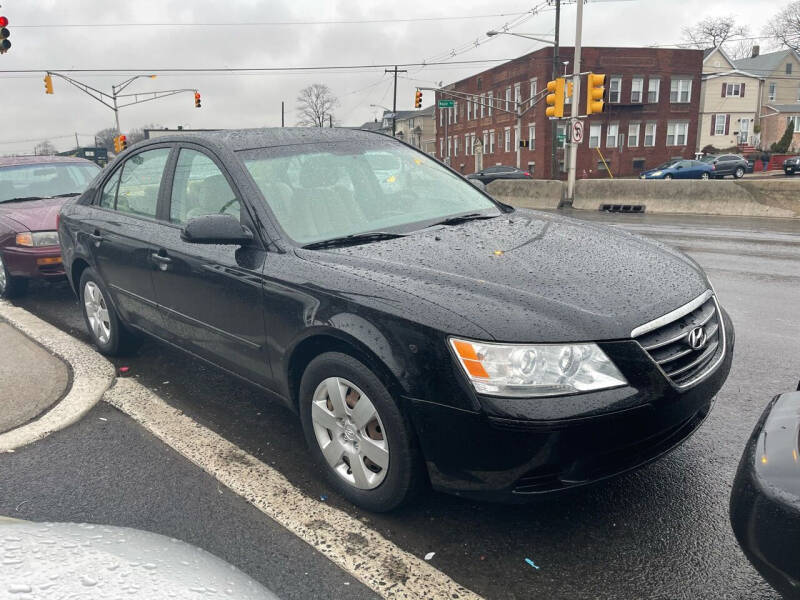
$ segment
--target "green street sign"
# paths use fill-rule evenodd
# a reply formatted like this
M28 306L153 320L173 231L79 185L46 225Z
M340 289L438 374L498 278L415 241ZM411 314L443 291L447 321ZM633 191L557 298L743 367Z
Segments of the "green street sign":
M562 143L565 141L565 134L558 134L557 137L557 142Z
M438 100L438 108L454 108L454 100Z

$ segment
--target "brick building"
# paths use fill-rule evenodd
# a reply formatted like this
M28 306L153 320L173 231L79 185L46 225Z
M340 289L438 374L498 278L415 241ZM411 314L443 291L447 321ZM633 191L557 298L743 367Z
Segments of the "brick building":
M584 120L584 139L578 149L577 172L579 178L608 176L603 159L614 176L631 176L676 157L694 157L697 140L703 51L699 50L642 48L611 48L583 47L581 70L606 74L606 111ZM437 109L437 156L448 156L448 143L451 166L464 173L474 172L482 160L483 168L497 164L516 165L516 116L501 110L508 105L512 109L514 100L527 104L531 97L538 98L551 77L553 47L547 47L447 86L437 94L437 99L455 99L455 109ZM552 174L552 123L545 115L546 105L543 98L521 118L521 137L529 141L529 147L521 150L521 167L530 170L536 178L561 178L564 174L565 143L558 149L559 173ZM559 53L560 71L564 61L572 61L574 48L560 48ZM581 112L585 114L585 77L579 99ZM558 128L563 133L566 121L559 121ZM448 118L447 135L445 140L444 123ZM565 113L571 110L567 103Z

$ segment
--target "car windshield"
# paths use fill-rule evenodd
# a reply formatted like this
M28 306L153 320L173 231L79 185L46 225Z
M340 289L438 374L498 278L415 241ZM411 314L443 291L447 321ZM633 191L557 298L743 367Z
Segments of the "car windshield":
M655 168L657 170L665 169L676 166L680 161L681 160L674 160L663 163Z
M380 138L366 143L362 140L316 144L305 144L241 151L240 155L284 231L297 243L306 244L360 233L377 231L402 233L417 230L452 216L477 213L488 216L502 214L498 206L474 187L426 155L396 142Z
M16 199L43 198L82 193L91 181L100 170L98 166L92 163L64 162L60 163L36 163L24 165L9 166L0 168L0 203L12 201Z
M715 155L709 155L702 157L700 160L705 163L710 163L719 158Z

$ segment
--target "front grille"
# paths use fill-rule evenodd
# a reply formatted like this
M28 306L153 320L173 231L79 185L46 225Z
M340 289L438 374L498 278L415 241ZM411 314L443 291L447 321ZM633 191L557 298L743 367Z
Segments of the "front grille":
M672 313L653 322L653 326L647 325L637 328L633 333L636 340L673 383L679 386L684 386L703 376L711 367L724 350L725 340L722 321L716 299L708 292L685 307L674 312L674 318L667 319ZM702 344L698 344L697 336L701 330L705 338ZM691 346L693 336L696 347Z

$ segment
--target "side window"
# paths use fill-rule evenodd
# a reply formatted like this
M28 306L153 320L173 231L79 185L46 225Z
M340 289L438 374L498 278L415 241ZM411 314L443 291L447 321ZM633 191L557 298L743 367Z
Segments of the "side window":
M102 190L100 197L99 206L110 209L114 209L116 204L117 189L122 169L118 169L106 183Z
M170 152L170 148L160 148L139 153L127 159L123 166L118 189L116 208L119 212L140 216L155 218L157 206L159 189L165 166Z
M208 156L195 150L181 149L175 171L170 208L170 222L184 224L193 218L211 214L228 214L240 220L240 203L221 171Z

